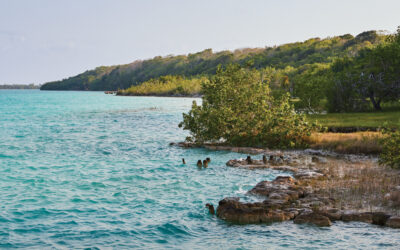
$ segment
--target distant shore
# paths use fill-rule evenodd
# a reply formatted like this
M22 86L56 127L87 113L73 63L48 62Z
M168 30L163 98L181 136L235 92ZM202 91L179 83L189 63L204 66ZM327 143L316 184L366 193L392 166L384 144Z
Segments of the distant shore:
M11 89L26 89L24 90L29 89L27 90L32 89L40 89L41 86L39 85L30 84L28 85L19 84L15 85L0 85L0 90Z

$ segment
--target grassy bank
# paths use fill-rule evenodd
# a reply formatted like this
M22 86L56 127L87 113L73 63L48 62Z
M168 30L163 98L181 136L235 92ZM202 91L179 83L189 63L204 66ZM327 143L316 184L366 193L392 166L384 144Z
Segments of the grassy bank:
M323 149L333 151L338 153L353 154L374 154L376 155L382 152L382 147L379 142L383 135L379 132L357 132L355 133L314 133L309 139L309 144L311 148L318 149Z
M312 115L308 115L308 118L312 121L316 121L320 124L325 127L366 127L377 128L382 127L386 123L388 127L400 129L400 111L392 111L388 112L376 112L354 113L333 113Z

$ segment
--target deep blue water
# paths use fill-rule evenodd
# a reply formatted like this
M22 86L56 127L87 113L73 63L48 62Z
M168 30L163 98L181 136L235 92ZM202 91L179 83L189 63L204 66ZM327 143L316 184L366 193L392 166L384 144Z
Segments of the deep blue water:
M0 248L28 248L32 249L55 248L130 248L153 249L167 248L190 249L198 248L207 249L322 248L351 249L359 248L372 249L390 248L398 249L400 245L400 231L361 223L335 223L331 228L319 228L287 222L268 225L230 225L208 214L204 206L208 201L216 205L221 198L228 196L240 196L246 199L245 192L261 180L272 179L281 173L270 170L253 171L226 167L225 162L230 159L245 156L236 153L216 152L200 149L184 149L168 146L170 142L182 141L188 134L177 127L183 112L188 111L193 100L188 98L119 97L97 92L46 92L35 90L0 90ZM212 161L208 168L199 170L195 164L197 160L211 157ZM181 165L181 158L185 158L188 165Z

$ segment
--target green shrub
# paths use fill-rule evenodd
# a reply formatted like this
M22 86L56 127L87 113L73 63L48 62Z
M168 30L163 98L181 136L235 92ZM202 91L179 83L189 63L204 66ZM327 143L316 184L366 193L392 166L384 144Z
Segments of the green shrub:
M156 79L152 79L143 83L139 85L134 85L129 88L125 90L119 90L118 93L120 95L133 95L137 96L156 95L154 96L192 95L201 94L201 83L204 81L208 81L208 78L204 77L200 77L187 79L181 76L176 76L166 75L168 76L163 76Z
M383 132L384 136L381 140L382 148L382 154L380 155L380 159L379 161L381 164L389 166L393 168L400 168L400 132L399 130L395 131L388 130L384 130Z
M218 69L216 75L208 82L203 82L203 101L200 107L194 100L192 108L187 114L183 114L183 121L179 126L190 131L191 136L186 139L197 143L212 142L223 142L230 145L239 146L267 146L273 148L293 148L305 145L305 138L310 136L313 126L308 123L304 115L296 113L289 101L289 93L279 98L274 98L267 83L262 79L269 79L268 72L244 68L237 65L228 65L226 70Z

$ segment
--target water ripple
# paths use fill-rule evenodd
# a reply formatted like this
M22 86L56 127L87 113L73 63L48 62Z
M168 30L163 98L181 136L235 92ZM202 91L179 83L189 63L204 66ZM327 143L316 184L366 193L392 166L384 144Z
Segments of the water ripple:
M235 248L239 249L320 248L356 249L365 248L399 248L400 239L398 230L359 223L334 223L333 227L322 229L288 222L269 225L236 226L226 223L209 214L204 207L205 203L217 204L222 197L239 196L250 202L259 198L246 195L247 191L259 181L273 179L278 175L287 173L265 170L250 171L225 167L225 161L246 155L197 149L186 150L168 146L169 142L182 140L188 134L177 127L182 113L188 110L193 99L188 98L118 97L97 92L0 91L0 248L27 248L31 249L72 248L102 249L107 248L125 249L129 248L152 249L168 248L189 249L218 249ZM197 169L196 160L211 157L212 161L208 169ZM180 164L182 157L186 159L187 165Z

